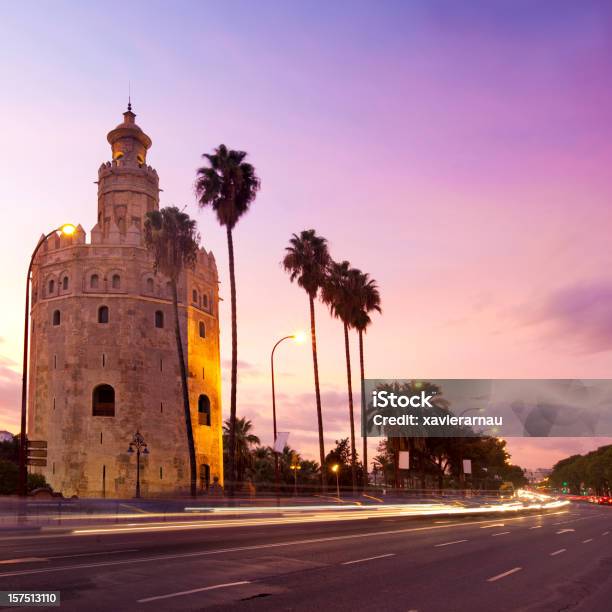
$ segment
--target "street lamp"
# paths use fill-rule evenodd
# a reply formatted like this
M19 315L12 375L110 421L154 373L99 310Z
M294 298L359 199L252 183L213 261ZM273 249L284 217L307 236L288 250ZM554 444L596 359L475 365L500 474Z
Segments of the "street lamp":
M147 455L149 454L149 449L148 451L147 445L142 435L137 431L132 440L129 444L127 452L131 454L135 451L133 450L136 449L137 465L136 493L135 497L140 499L140 457L141 453Z
M297 456L289 467L293 471L294 475L294 497L297 496L297 472L302 469L301 468L300 464L298 463Z
M27 495L27 468L26 464L27 452L26 430L27 412L27 387L28 365L29 331L30 301L30 287L32 270L35 258L40 248L46 241L51 236L59 232L67 236L73 235L77 228L71 224L65 224L53 230L40 239L31 256L26 279L25 315L24 322L24 346L23 353L21 418L19 452L18 493L21 497Z
M340 499L339 480L339 466L340 465L336 464L331 467L331 470L335 473L336 477L337 491L337 495L338 499Z
M273 436L274 443L276 443L277 435L276 411L275 396L274 358L274 354L277 347L285 340L292 339L299 343L303 342L305 338L304 332L297 332L296 333L283 337L276 342L271 351L271 374L272 396L273 428ZM279 492L279 473L278 454L274 449L275 467L275 485L277 496Z

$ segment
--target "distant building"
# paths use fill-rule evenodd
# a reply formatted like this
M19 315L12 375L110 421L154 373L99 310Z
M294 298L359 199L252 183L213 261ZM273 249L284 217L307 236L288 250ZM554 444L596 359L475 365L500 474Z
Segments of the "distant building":
M159 208L159 180L157 172L145 162L151 140L136 123L129 105L122 122L106 136L112 150L112 161L103 163L98 170L97 222L88 241L80 224L73 236L53 236L41 248L33 269L33 288L28 435L31 440L48 441L47 466L31 468L43 474L52 487L65 495L123 497L135 495L136 457L127 453L129 443L137 429L145 437L150 453L141 458L141 487L143 495L170 494L189 488L190 472L169 279L154 274L151 258L142 242L145 213ZM218 277L214 256L201 248L195 269L183 275L179 283L180 321L187 362L190 405L196 447L198 484L204 487L217 475L223 482L220 354L219 350ZM69 163L66 156L52 163ZM60 210L56 216L65 222Z
M7 431L3 430L1 431L0 432L0 443L3 442L8 442L13 440L14 436L13 434Z
M539 483L549 476L552 472L552 468L536 468L538 469L525 470L525 476L531 484Z

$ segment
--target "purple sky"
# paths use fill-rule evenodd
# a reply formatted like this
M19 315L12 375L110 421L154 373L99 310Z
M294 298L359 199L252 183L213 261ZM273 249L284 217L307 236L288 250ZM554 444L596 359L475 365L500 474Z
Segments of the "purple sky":
M373 377L578 377L607 378L612 366L612 288L609 241L612 230L612 8L606 2L496 2L430 2L308 3L175 3L171 14L163 2L99 3L3 4L0 10L0 78L4 86L0 100L2 213L6 229L0 248L4 275L4 296L0 330L0 428L17 429L24 273L29 255L41 233L63 221L81 222L88 232L96 221L96 168L111 157L105 134L120 121L130 80L137 120L154 141L148 160L160 172L163 205L185 205L198 222L205 246L215 252L223 283L223 361L229 358L226 238L209 211L198 212L191 187L200 155L222 142L248 151L264 184L255 206L236 229L240 340L239 412L252 418L263 442L270 442L269 350L277 338L309 323L304 292L291 285L279 265L290 233L313 227L329 239L333 255L371 273L381 286L384 314L376 318L366 340L367 373ZM279 429L291 431L290 442L307 456L315 454L315 412L312 396L312 366L308 347L285 344L278 350ZM348 434L342 328L318 307L326 445ZM514 460L528 467L545 466L572 452L588 450L612 440L510 440Z

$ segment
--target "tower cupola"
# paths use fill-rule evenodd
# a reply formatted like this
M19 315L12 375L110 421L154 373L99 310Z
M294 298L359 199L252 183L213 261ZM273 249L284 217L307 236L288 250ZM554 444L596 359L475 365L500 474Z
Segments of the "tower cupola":
M129 102L127 111L123 113L124 121L107 134L107 140L111 144L112 152L112 158L120 165L129 165L134 164L142 166L146 163L146 154L152 143L151 139L142 130L135 122L136 116L131 107Z

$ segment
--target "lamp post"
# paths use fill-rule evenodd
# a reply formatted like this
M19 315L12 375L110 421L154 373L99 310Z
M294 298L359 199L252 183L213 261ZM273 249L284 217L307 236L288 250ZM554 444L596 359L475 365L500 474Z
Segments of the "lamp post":
M293 339L297 342L303 342L304 335L300 332L298 332L293 334L283 337L276 342L273 347L271 353L271 374L272 396L273 428L273 436L274 444L276 443L277 435L276 408L275 397L274 355L276 349L284 340ZM278 454L273 448L275 464L275 486L277 497L279 493L279 469Z
M148 451L147 445L143 437L137 429L132 440L129 444L127 452L131 454L136 448L137 466L136 495L135 494L136 499L141 497L140 492L140 457L141 453L147 455L149 454L149 449Z
M301 471L301 466L298 464L297 459L291 464L290 468L294 473L294 497L298 496L297 495L297 473L300 469Z
M28 366L29 330L30 302L30 287L32 270L35 258L39 250L49 237L59 232L68 236L73 235L77 228L71 224L65 224L48 233L40 239L31 256L26 279L25 313L24 322L24 341L22 375L21 414L19 451L18 494L24 497L27 493L27 468L26 464L27 454L27 442L26 438L27 418L27 388Z
M339 480L339 464L334 464L331 469L335 473L336 477L337 491L337 495L338 499L340 499Z

